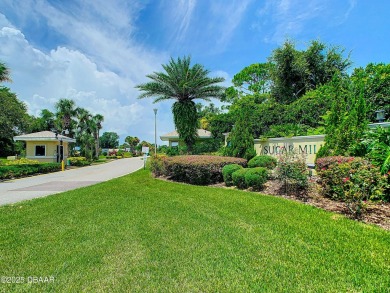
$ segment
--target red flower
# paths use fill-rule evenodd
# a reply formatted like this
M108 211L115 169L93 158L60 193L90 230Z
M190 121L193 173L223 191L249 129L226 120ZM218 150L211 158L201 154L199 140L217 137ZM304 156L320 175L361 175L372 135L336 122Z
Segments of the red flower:
M343 177L343 181L344 183L350 180L350 178L348 177L344 178Z

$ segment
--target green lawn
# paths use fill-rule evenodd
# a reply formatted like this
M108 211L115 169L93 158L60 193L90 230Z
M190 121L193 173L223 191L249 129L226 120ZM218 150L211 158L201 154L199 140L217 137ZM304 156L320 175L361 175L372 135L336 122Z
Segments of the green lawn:
M59 292L238 292L258 291L281 292L388 292L390 285L390 233L379 228L350 220L341 216L298 203L278 198L241 191L185 185L152 179L146 169L133 174L101 184L19 204L0 208L0 276L25 277L24 284L0 284L0 292L40 292L44 291ZM54 276L54 282L36 284L27 282L29 276L42 277Z

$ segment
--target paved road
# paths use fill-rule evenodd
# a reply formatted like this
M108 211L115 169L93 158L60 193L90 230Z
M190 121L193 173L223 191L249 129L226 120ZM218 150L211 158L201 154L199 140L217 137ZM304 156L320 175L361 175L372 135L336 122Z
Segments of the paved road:
M45 196L61 192L95 184L100 182L105 181L125 175L135 171L143 167L143 160L137 156L136 158L122 159L103 164L80 168L67 170L63 172L58 172L30 177L0 182L0 205L15 203L21 201Z

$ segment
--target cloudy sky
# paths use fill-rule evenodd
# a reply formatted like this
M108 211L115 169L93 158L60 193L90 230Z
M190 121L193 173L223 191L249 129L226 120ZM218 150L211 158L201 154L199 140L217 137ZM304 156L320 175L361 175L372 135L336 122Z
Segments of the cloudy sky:
M77 105L85 108L94 113L104 114L105 119L103 131L115 131L121 136L121 143L127 135L137 136L142 140L154 141L154 108L158 108L157 121L158 136L174 129L170 108L172 100L154 104L151 99L137 99L139 93L133 86L146 81L145 75L157 71L172 57L191 55L193 62L201 63L215 75L225 77L228 86L232 77L244 67L257 62L265 62L273 50L282 44L286 38L295 39L298 48L304 48L310 40L316 39L331 45L337 45L350 52L354 67L364 66L369 63L390 62L390 0L211 0L61 0L0 0L0 61L6 63L11 70L12 83L6 85L28 105L29 113L38 116L43 108L54 110L54 104L61 98L73 99Z

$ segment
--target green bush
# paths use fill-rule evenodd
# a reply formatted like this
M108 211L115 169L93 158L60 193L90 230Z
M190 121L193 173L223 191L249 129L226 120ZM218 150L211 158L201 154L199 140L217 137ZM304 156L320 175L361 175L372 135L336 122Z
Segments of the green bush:
M44 163L40 164L24 164L4 166L0 166L0 180L15 178L23 177L36 174L43 173L47 173L59 171L61 170L61 164L59 163Z
M263 167L258 167L254 168L249 168L247 172L245 174L245 183L247 187L251 187L256 190L258 190L262 189L264 185L267 181L267 177L268 173L267 169Z
M39 161L35 160L33 160L25 158L20 158L22 159L13 160L9 160L5 161L5 164L3 165L15 165L28 164L32 165L30 164L39 164Z
M354 157L334 156L330 156L326 157L320 158L316 160L316 167L315 167L317 172L328 169L331 165L344 163L353 161L355 159Z
M248 166L249 168L262 167L266 168L271 170L275 168L277 164L277 159L274 157L266 155L261 155L255 157L250 160L249 159Z
M245 182L245 177L246 173L251 169L245 168L241 169L240 169L234 172L233 171L232 177L233 185L237 186L238 188L243 189L247 188L246 181Z
M337 161L333 161L333 163L319 169L318 174L321 179L321 184L323 188L323 194L327 197L338 200L345 200L346 193L354 186L359 189L364 193L363 200L379 200L383 199L383 190L385 186L385 177L380 174L379 167L372 165L369 161L362 158L357 158L345 157ZM328 160L334 160L332 157Z
M245 159L228 157L198 155L197 155L189 155L185 156L181 156L169 157L163 160L163 164L164 176L166 176L173 180L198 185L204 185L221 182L223 181L222 168L226 165L235 163L243 166L247 163Z
M152 174L156 177L163 176L165 173L164 163L163 162L166 157L167 159L167 155L163 154L157 154L157 156L153 156L150 161L150 168L152 172Z
M223 179L227 187L228 186L233 186L232 175L234 172L243 168L241 165L235 164L230 164L223 167L222 170Z
M86 166L92 164L84 157L70 157L66 158L69 160L71 166Z
M286 193L288 193L288 189L292 189L305 190L308 186L308 169L306 163L305 157L299 155L293 152L284 152L278 156L278 161L277 166L275 172L277 180L283 181L286 189Z
M132 157L132 153L130 152L123 152L123 153L122 157L125 158L131 158Z

